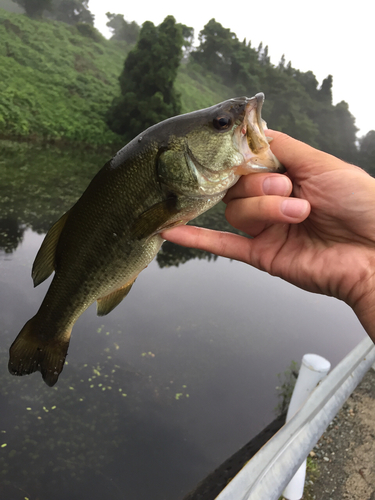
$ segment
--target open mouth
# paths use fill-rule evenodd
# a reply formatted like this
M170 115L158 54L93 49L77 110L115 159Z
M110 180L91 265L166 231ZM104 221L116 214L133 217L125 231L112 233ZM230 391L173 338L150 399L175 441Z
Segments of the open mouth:
M284 168L272 152L269 146L269 140L266 136L264 130L266 124L261 115L262 106L265 98L263 93L258 93L256 96L250 99L246 107L246 115L240 129L240 148L246 162L239 167L237 173L244 176L249 173L258 171L285 172Z
M264 127L265 123L261 116L261 112L264 100L264 93L259 93L255 95L256 102L256 106L251 107L247 115L247 130L246 134L249 147L254 154L259 154L263 149L268 147L268 142L264 132Z

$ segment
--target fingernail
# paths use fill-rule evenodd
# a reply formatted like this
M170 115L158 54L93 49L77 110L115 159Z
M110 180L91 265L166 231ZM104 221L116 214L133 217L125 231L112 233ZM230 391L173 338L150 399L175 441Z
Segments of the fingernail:
M271 176L266 178L263 183L263 192L268 195L277 195L284 196L290 194L290 183L289 179L281 175Z
M309 205L307 201L302 199L294 198L290 198L283 201L281 205L281 212L288 217L299 218L307 212Z

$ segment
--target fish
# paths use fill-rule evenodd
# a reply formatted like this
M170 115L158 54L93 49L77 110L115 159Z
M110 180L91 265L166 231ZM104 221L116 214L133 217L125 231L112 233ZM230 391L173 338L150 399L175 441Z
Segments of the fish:
M54 277L38 311L24 326L11 346L8 368L11 374L20 376L39 371L46 384L51 387L56 383L65 364L72 328L77 319L93 302L97 301L97 315L102 316L108 314L127 296L140 272L154 259L164 240L159 234L165 229L185 224L218 203L241 176L260 171L283 172L283 167L271 151L261 114L265 94L259 93L252 97L232 98L208 108L173 117L152 126L136 137L115 154L94 177L80 198L48 231L36 256L32 269L32 279L36 287L54 273Z

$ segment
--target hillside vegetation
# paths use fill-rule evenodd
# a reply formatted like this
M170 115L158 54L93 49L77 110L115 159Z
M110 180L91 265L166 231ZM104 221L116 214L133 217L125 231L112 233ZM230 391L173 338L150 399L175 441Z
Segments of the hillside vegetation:
M0 134L7 137L41 137L48 140L57 139L96 144L107 144L118 140L116 135L110 131L105 121L105 113L113 98L118 92L118 76L122 68L128 49L124 42L109 42L102 37L97 30L88 25L72 26L61 22L48 20L36 21L21 15L0 10Z
M24 138L98 146L107 145L123 145L125 137L133 136L131 130L121 137L108 127L108 111L114 99L121 95L119 80L127 56L134 46L120 39L106 40L92 25L79 23L74 25L48 19L34 20L22 15L0 9L0 136L8 138ZM358 151L354 116L350 113L347 103L332 104L332 91L333 79L329 74L320 86L312 71L300 72L282 59L277 66L270 64L267 47L252 48L250 42L239 41L236 35L211 18L199 35L199 46L194 50L190 47L181 61L174 86L181 103L181 113L205 107L237 95L252 95L260 91L266 92L266 100L263 115L272 128L284 131L310 144L349 161L371 163L375 154L375 131L360 140L364 151Z
M16 14L0 9L0 136L11 138L42 138L46 140L60 140L98 145L117 143L121 143L121 139L108 128L105 118L106 113L114 97L120 93L118 78L130 47L123 41L108 41L94 28L88 25L72 26L61 22L48 20L32 20L24 15ZM210 105L223 99L223 95L231 94L228 89L216 84L214 88L207 88L207 83L196 81L182 70L178 76L177 89L182 95L183 112L189 111Z

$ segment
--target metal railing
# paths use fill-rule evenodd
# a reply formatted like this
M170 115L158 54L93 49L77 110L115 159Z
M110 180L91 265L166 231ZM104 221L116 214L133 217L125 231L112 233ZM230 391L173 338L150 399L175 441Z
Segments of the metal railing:
M312 392L309 398L293 417L282 428L242 469L216 498L216 500L277 500L302 463L344 403L359 383L375 361L375 346L369 338L364 338L332 371Z

